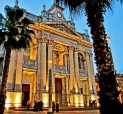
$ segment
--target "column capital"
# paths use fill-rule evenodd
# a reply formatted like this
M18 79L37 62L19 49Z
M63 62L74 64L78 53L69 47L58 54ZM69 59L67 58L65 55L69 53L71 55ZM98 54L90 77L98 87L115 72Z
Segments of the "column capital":
M70 51L74 51L74 47L73 46L69 46L68 49Z
M79 50L78 49L80 48L75 47L74 50L74 52L78 52Z
M41 43L41 38L37 38L37 42L40 43Z
M48 45L53 45L54 44L54 40L48 39Z
M47 43L48 40L46 38L42 37L40 41L42 42L40 43Z
M86 51L85 55L87 56L91 56L91 58L93 54L91 53L87 53Z

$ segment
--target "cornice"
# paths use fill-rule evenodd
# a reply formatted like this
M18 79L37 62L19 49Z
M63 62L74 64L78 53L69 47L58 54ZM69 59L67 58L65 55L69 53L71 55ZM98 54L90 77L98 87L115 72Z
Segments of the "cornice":
M55 25L64 26L64 30L66 27L67 30L71 32L75 34L72 34L72 35L76 34L75 35L81 38L82 38L82 34L81 36L78 32L76 32L74 28L67 24L66 22L62 21L58 21L54 22L43 22L44 24L52 27L54 26L52 25L57 26ZM67 34L68 32L66 30ZM70 34L72 33L69 33Z
M58 30L52 27L46 25L42 23L38 23L36 21L34 25L30 25L29 27L37 30L43 31L47 31L54 34L67 38L71 40L77 41L79 45L80 44L83 45L87 47L92 48L93 46L92 42L89 42L84 40L79 37L73 35L62 31L60 30Z

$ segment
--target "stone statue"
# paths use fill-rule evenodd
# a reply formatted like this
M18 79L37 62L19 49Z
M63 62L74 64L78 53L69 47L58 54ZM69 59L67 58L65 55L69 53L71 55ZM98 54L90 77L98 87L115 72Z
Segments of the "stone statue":
M18 0L15 1L15 6L18 6Z
M87 36L88 34L88 29L84 29L84 30L86 34Z
M46 8L45 3L43 6L43 10L47 9Z

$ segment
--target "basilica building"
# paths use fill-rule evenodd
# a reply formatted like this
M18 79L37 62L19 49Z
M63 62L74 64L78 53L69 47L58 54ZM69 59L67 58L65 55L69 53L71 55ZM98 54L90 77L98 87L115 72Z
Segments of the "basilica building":
M30 44L30 48L25 50L19 50L12 51L9 69L9 74L7 84L7 92L6 107L17 107L26 106L28 100L30 99L32 107L35 100L43 100L44 107L48 107L49 102L48 97L49 99L49 81L52 82L52 101L59 102L60 106L85 106L89 105L89 100L96 100L96 92L94 72L92 54L92 49L93 45L89 38L88 32L82 33L77 32L75 28L75 24L72 18L68 21L65 18L63 11L64 9L58 5L54 3L48 11L44 5L40 16L37 16L31 13L30 13L25 10L25 16L34 21L35 23L34 25L30 25L30 29L35 30L35 36L32 36L32 41ZM50 76L49 74L49 69L53 70ZM52 78L50 77L52 74Z

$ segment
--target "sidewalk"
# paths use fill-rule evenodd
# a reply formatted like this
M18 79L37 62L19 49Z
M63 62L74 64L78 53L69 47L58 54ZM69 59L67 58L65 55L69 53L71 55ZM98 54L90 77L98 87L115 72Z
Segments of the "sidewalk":
M55 112L54 114L99 114L99 110L84 110L82 111L61 111L58 113ZM47 111L40 112L28 111L17 111L10 109L9 110L5 110L5 113L3 114L47 114Z
M92 110L99 110L99 107L69 107L65 106L67 107L63 106L58 109L61 111L79 111ZM27 111L27 108L20 108L16 109L18 108L13 108L13 110L18 111ZM29 111L33 111L34 109L32 106L29 110ZM43 111L47 111L49 109L47 108L43 108Z
M97 107L60 107L59 111L60 109L59 113L56 113L56 112L53 114L99 114L99 108ZM13 109L5 110L5 113L3 114L47 114L47 108L45 108L44 107L43 112L35 112L34 113L33 108L30 108L28 111L27 108L17 108L19 109L15 108Z

